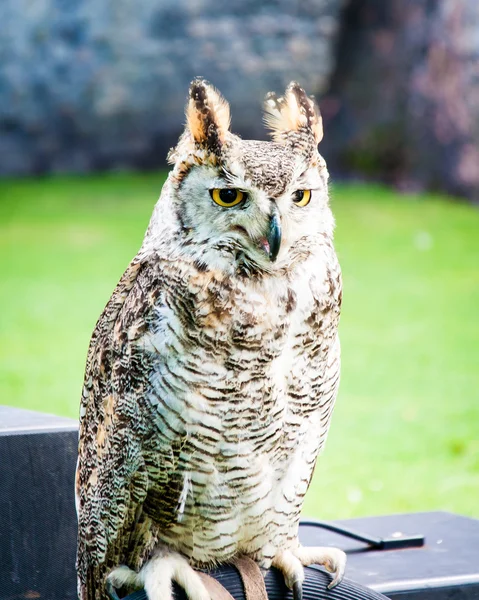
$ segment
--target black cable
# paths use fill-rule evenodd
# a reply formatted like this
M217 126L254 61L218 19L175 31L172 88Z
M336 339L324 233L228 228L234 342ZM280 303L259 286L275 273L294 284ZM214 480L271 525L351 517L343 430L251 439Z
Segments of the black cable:
M335 525L329 522L314 520L302 520L300 526L309 526L322 528L352 539L363 542L371 547L371 549L380 550L387 550L420 547L424 546L425 542L425 535L405 535L401 534L397 537L381 538L372 536L358 532L342 526Z

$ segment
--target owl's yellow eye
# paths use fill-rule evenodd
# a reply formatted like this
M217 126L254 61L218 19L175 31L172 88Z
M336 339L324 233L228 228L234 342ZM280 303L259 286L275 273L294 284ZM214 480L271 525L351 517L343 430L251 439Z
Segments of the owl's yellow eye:
M297 190L293 195L293 202L298 206L303 207L307 205L310 201L311 197L311 190Z
M232 207L237 205L245 199L246 194L237 189L231 188L216 188L209 191L210 192L211 197L215 203L223 207Z

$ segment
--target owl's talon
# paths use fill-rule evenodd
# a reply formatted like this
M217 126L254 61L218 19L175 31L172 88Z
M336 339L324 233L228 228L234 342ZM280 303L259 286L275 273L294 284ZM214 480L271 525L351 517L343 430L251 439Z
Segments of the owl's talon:
M335 565L327 565L331 568L326 567L327 570L334 575L333 579L327 587L328 590L332 590L342 581L344 574L346 561L343 562L334 564Z
M330 590L337 586L343 578L345 570L347 558L345 553L340 549L329 547L300 547L296 550L296 555L304 566L308 566L312 564L317 564L323 566L327 571L333 575L333 579L326 588Z
M336 587L343 579L346 565L346 556L344 552L335 548L336 555L325 563L325 567L330 573L334 575L333 579L328 586L329 591L330 590Z
M293 585L292 593L293 597L293 600L302 600L303 596L303 589L302 582L300 581L296 581Z
M110 599L111 600L120 600L115 588L112 583L112 582L107 579L105 586L107 594Z
M332 581L328 584L327 589L330 590L334 589L342 580L344 575L344 568L343 570L339 570L336 572L334 577Z
M280 551L273 561L273 565L282 571L285 578L286 585L293 590L293 599L297 600L302 598L302 583L304 579L304 572L302 567L317 564L323 566L327 571L333 575L333 578L327 587L328 591L334 588L343 580L347 558L345 553L340 549L328 547L307 547L299 546L293 550Z

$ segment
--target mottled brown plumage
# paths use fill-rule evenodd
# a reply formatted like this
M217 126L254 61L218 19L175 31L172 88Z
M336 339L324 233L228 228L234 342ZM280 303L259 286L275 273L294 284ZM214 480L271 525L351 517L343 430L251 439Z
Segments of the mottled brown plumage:
M79 522L78 583L81 600L105 600L105 581L115 586L145 586L150 600L168 600L172 578L184 586L191 600L207 599L205 587L191 569L229 561L244 553L266 568L273 564L284 571L286 581L299 598L303 563L320 562L341 579L345 557L334 549L303 549L297 542L298 518L318 453L325 442L338 385L340 356L337 332L341 300L341 275L332 243L333 221L328 202L326 166L316 148L323 134L317 107L297 84L291 84L283 99L266 98L269 125L274 131L275 142L243 141L229 131L229 107L216 90L200 79L191 85L186 130L169 156L173 167L152 216L142 247L127 269L94 329L88 354L82 399L79 451L76 487Z

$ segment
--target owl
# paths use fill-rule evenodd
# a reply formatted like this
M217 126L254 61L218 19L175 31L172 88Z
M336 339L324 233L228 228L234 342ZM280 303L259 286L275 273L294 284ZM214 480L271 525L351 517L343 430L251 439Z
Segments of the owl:
M341 580L345 566L345 553L334 548L302 547L298 541L299 516L319 452L325 444L340 377L340 350L338 329L342 292L340 269L333 245L334 220L328 203L328 171L317 147L322 138L322 121L316 104L297 83L291 83L281 98L269 93L265 100L265 121L274 141L244 140L230 132L230 109L220 93L205 80L195 79L190 86L184 131L168 157L172 168L155 207L141 248L125 271L95 327L89 348L81 403L79 449L76 482L78 525L78 587L81 600L118 598L117 592L144 587L150 600L172 600L172 580L181 584L190 600L208 600L209 596L197 570L233 561L237 556L251 557L263 570L273 566L281 571L296 600L302 599L303 565L320 564L333 574L332 586Z

